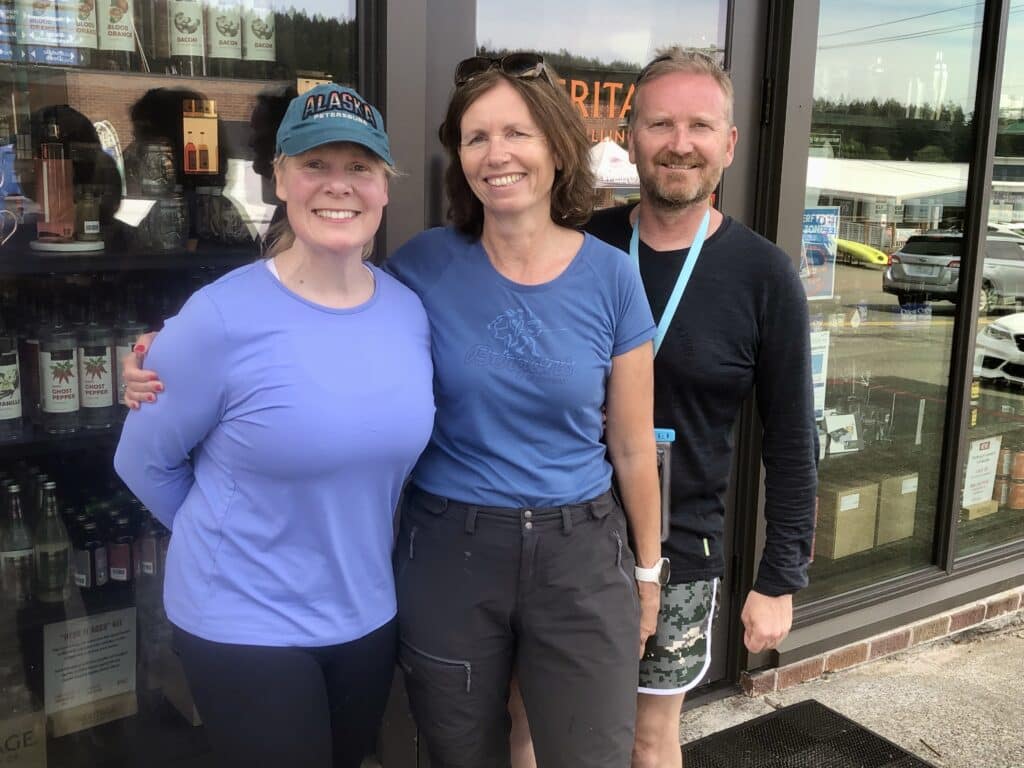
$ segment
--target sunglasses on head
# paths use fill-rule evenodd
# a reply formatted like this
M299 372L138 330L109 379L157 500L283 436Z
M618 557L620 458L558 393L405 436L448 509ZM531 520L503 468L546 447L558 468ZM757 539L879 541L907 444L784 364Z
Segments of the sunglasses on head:
M513 53L500 57L476 56L465 59L458 64L455 70L454 82L457 87L461 87L474 78L493 69L497 69L509 77L529 79L543 77L551 84L551 79L547 72L542 56L532 53Z

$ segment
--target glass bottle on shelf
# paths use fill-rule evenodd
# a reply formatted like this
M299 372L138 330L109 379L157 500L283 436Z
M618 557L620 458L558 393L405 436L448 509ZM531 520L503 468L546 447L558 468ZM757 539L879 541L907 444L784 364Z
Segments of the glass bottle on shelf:
M100 199L94 192L91 185L83 185L76 201L76 238L81 241L95 242L102 240L102 234L100 222Z
M26 516L26 521L33 530L42 518L43 502L43 487L50 479L46 473L39 471L30 475L26 490L29 492L23 494L23 510Z
M39 304L27 304L25 317L20 338L20 348L23 373L23 410L32 423L40 423L40 407L42 391L42 383L39 373L39 333L49 325L49 305L40 299Z
M119 514L114 520L108 539L107 547L109 578L111 582L130 583L134 580L136 569L134 561L134 539L129 518Z
M66 156L59 126L55 118L51 117L46 124L45 137L40 146L40 156L37 162L36 198L41 208L41 215L36 225L40 241L69 242L74 234L75 212L72 183L73 174L72 163Z
M196 0L168 0L167 26L171 67L176 74L192 77L205 75L205 35L202 4Z
M114 337L112 328L101 322L94 308L90 313L90 320L78 333L78 349L80 396L80 425L88 429L98 429L110 427L114 420Z
M41 402L42 425L45 431L52 434L76 432L79 428L80 406L78 375L78 347L76 334L72 327L67 324L61 311L57 310L50 325L42 332L39 347L39 369L42 393Z
M0 535L0 572L2 576L3 593L5 601L15 606L23 606L32 600L33 563L34 552L32 537L23 517L20 486L16 483L7 485L7 526Z
M63 602L66 597L69 567L70 541L64 525L58 513L56 494L56 484L52 481L47 481L42 488L42 501L43 513L35 534L34 554L36 594L41 601L54 603Z
M88 521L83 524L79 533L74 556L74 580L77 587L84 589L91 589L104 586L108 581L108 573L107 550L98 526L96 522Z
M206 140L204 131L199 131L198 141L196 146L197 160L197 170L201 172L210 172L210 150Z
M134 14L134 0L96 0L97 30L98 43L96 56L98 68L125 71L137 71L141 68L137 60L136 46L137 42Z
M192 131L187 131L185 136L184 155L184 169L186 173L190 172L194 172L198 170L198 163L197 148Z
M21 372L19 361L17 337L6 329L2 314L0 314L0 441L15 439L21 436L23 423L22 387Z

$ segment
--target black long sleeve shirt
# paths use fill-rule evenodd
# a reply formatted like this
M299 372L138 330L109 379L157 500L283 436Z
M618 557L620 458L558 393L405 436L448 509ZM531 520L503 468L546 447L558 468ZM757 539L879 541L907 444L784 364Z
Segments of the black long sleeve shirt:
M753 589L770 596L792 593L806 586L816 489L817 430L814 422L806 295L789 257L776 246L727 216L720 227L707 239L655 363L655 427L675 429L676 439L671 452L671 533L663 547L672 564L672 583L721 577L725 571L722 550L726 493L733 451L732 431L742 404L753 388L763 426L763 459L766 474L765 489L766 544ZM640 241L640 270L654 317L659 320L690 249L656 252ZM628 252L631 229L628 206L596 212L586 228L590 233Z

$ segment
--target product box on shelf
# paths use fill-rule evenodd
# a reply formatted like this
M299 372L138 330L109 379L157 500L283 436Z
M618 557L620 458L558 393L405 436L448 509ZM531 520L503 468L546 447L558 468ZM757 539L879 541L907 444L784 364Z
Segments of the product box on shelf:
M962 510L963 517L967 520L975 520L998 512L999 508L998 501L991 499L964 506Z
M819 487L819 503L814 556L834 560L870 549L874 546L879 485L873 482L852 481L844 484L823 482Z
M883 478L879 484L877 530L874 544L879 545L901 540L912 536L914 532L919 473L911 472Z

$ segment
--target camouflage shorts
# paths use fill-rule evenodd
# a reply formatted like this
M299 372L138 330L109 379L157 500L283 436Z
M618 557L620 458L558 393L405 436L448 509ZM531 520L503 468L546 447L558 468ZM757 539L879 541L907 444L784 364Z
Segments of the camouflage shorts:
M639 692L660 695L684 693L697 685L706 673L710 660L710 643L711 627L714 617L719 580L699 581L663 586L656 638L648 642L647 650L640 663Z

